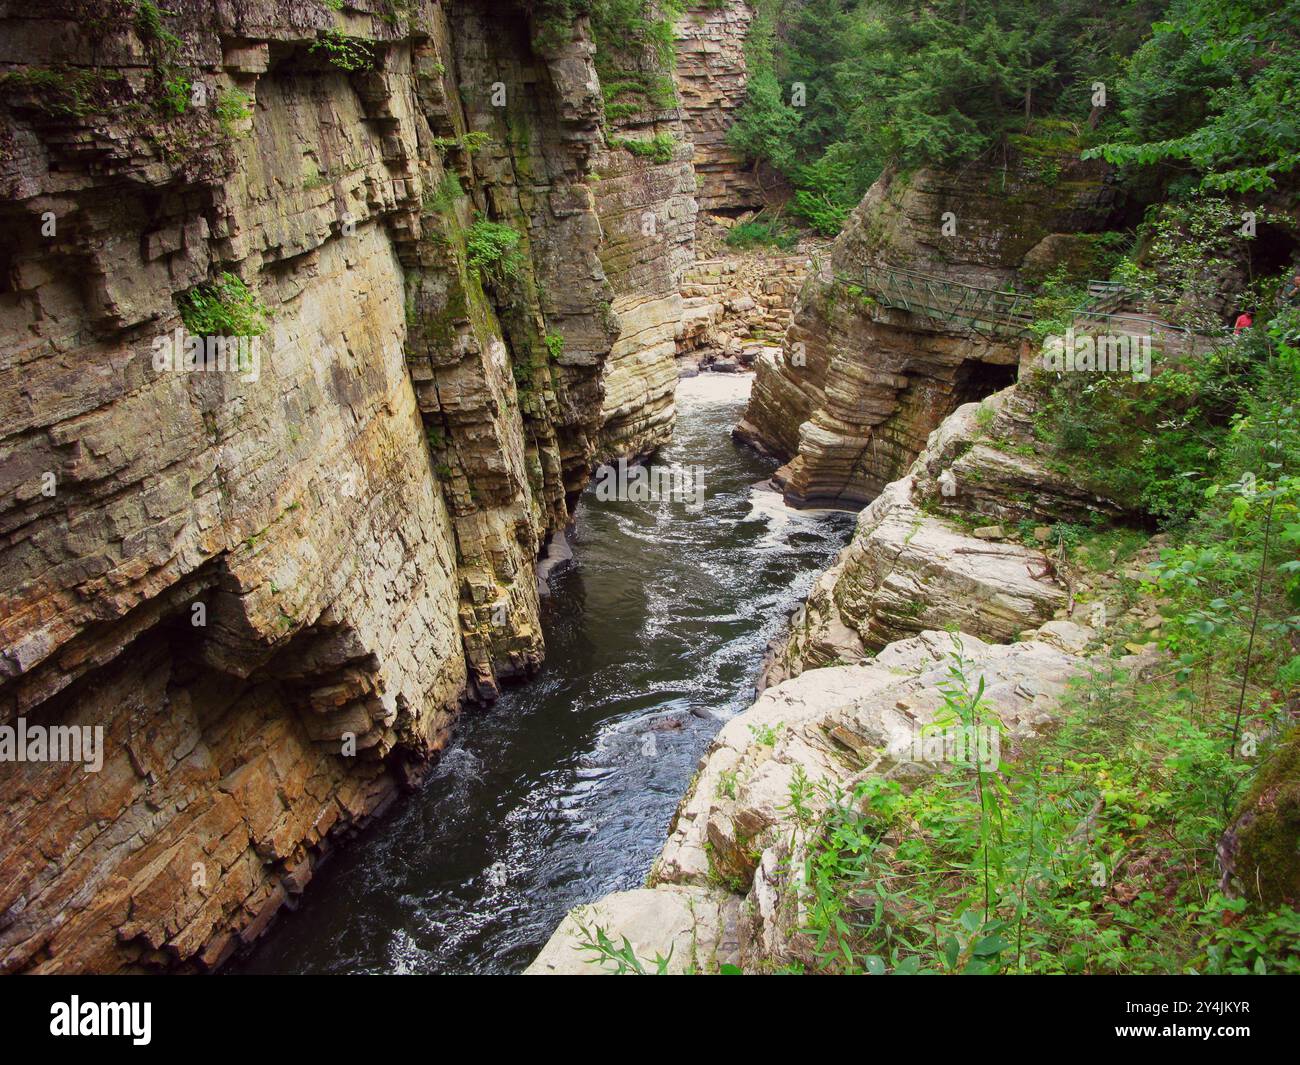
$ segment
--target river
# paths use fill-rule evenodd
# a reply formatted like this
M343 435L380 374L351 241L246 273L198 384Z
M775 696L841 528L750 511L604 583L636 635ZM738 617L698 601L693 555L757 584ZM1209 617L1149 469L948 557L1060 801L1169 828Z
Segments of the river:
M688 501L603 501L590 488L578 505L571 541L575 560L550 576L551 593L542 604L548 661L538 677L506 691L492 708L464 715L451 744L425 784L392 814L366 829L317 873L298 911L284 915L250 957L232 968L241 973L515 973L525 968L570 906L642 884L698 762L723 722L747 706L766 645L851 533L852 514L788 511L775 493L751 489L772 474L773 463L732 442L728 432L743 412L750 377L707 374L680 382L675 436L654 461L703 469L704 506Z

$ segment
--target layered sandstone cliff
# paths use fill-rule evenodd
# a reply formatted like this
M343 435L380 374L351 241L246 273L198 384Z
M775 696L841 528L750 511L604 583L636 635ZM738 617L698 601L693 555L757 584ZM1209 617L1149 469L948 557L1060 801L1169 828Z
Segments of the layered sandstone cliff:
M677 84L694 146L694 164L698 180L698 200L701 211L729 213L760 206L765 202L764 190L752 167L726 141L736 111L745 99L747 83L745 44L755 10L746 0L722 0L718 2L688 4L676 27Z
M103 726L105 760L99 773L65 761L0 767L0 970L38 972L216 966L258 935L336 841L385 807L443 744L463 698L491 698L501 680L533 670L543 655L533 563L601 455L652 449L671 430L671 386L660 370L623 372L646 346L670 367L678 262L689 257L688 161L647 173L628 162L613 193L597 195L592 178L607 157L600 88L584 23L561 35L535 33L527 7L476 0L402 5L173 2L166 12L103 0L8 14L0 41L0 318L3 481L0 485L0 723ZM257 372L160 368L158 338L195 336L181 316L224 278L246 296ZM626 279L613 272L624 216L638 208L665 216L672 253L639 249ZM514 255L482 257L483 223L514 230ZM632 300L642 286L665 294L648 312Z
M673 396L676 384L675 337L682 314L681 282L683 273L693 260L696 216L696 178L692 163L692 133L674 90L671 66L653 47L630 47L618 52L618 61L628 67L610 75L661 84L665 91L642 99L642 107L628 114L611 108L606 116L607 143L595 160L590 182L602 226L601 259L613 293L611 311L621 326L605 367L602 459L617 454L644 456L665 440L674 416Z
M976 331L880 300L881 273L903 271L982 289L1006 290L1031 277L1037 279L1076 254L1089 233L1107 229L1116 206L1102 164L1062 160L1048 182L1040 156L1017 155L1001 164L972 163L957 171L886 172L855 210L827 257L818 263L801 292L781 353L761 359L750 406L736 434L787 462L778 475L790 503L860 506L874 499L887 483L902 475L942 419L962 403L981 398L1013 381L1024 342L1011 332Z

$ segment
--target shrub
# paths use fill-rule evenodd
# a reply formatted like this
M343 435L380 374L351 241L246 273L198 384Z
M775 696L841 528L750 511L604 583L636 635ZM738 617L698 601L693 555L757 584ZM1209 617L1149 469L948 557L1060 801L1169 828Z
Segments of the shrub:
M323 51L331 64L348 73L372 69L375 59L374 47L372 43L363 39L344 34L335 29L331 28L311 46L311 51Z
M518 277L522 269L523 259L518 247L522 238L520 233L508 224L488 221L480 214L466 232L466 243L469 264L494 281L500 282Z
M743 250L758 247L769 247L785 250L793 248L798 243L798 234L788 230L778 221L768 221L757 219L735 225L725 237L725 243L730 247Z
M252 116L252 96L239 90L223 90L219 95L215 107L215 111L224 134L228 137L235 136L236 124Z
M239 277L226 271L212 281L201 284L181 295L178 300L182 320L190 333L200 336L255 336L265 332L268 313Z

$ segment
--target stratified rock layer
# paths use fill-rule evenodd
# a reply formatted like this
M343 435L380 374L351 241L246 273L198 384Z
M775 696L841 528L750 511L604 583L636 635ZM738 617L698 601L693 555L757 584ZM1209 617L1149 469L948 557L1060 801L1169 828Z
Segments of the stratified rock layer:
M741 155L727 144L727 133L733 123L736 109L744 102L748 80L744 46L754 14L750 4L740 0L722 0L718 3L689 3L677 24L675 48L677 59L675 78L694 145L694 166L699 179L698 203L704 212L729 212L762 205L765 196L753 171Z
M673 399L677 379L675 338L682 318L681 277L693 259L696 216L695 177L691 162L691 131L679 106L609 119L609 147L597 156L592 186L603 232L601 259L614 294L610 312L620 329L605 366L600 460L617 455L648 455L668 439L675 415ZM647 48L639 58L641 77L672 81L653 48ZM666 161L635 153L624 145L655 140L671 145Z
M163 32L104 3L54 3L6 22L0 45L0 216L0 455L0 724L102 726L106 739L102 770L53 761L0 767L0 971L53 972L215 967L262 932L333 844L386 806L444 743L462 698L491 698L501 679L534 670L542 655L534 561L545 538L561 530L597 456L651 447L671 429L671 387L656 386L609 406L606 362L617 341L632 359L650 325L635 319L625 335L611 306L645 278L610 284L599 208L588 177L603 146L601 96L584 21L563 41L534 42L525 5L413 3L396 15L249 0L227 5L169 3ZM251 372L174 370L156 359L162 338L188 338L179 310L206 283L230 274L267 313ZM688 162L636 193L679 223L668 228L677 260L689 255ZM511 226L520 238L510 262L474 261L473 226L489 221ZM655 318L670 360L678 277L668 268L656 282L668 301ZM638 424L638 402L658 406Z
M1014 284L1033 252L1051 234L1105 229L1114 199L1100 164L1066 163L1055 183L1043 182L1039 171L1014 162L1006 168L971 164L956 172L921 170L905 177L889 171L873 186L802 290L781 354L760 358L752 399L736 435L790 462L778 474L790 503L833 503L856 506L870 502L889 481L902 475L942 419L963 402L980 398L1012 382L1026 342L1011 336L980 336L906 311L888 308L873 299L866 275L867 267L912 271L978 287L1005 290ZM1034 258L1035 271L1050 266Z

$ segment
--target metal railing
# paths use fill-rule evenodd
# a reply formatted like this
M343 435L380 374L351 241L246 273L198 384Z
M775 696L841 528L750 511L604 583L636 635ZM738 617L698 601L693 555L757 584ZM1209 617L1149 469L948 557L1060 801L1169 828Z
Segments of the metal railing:
M924 316L944 325L974 332L1013 336L1026 334L1035 317L1032 312L1033 298L1025 294L978 287L918 272L867 267L864 274L865 288L881 304Z
M920 272L867 266L863 274L863 291L882 305L927 317L945 327L996 336L1028 336L1036 317L1033 311L1033 295L979 287ZM1114 331L1136 336L1159 337L1173 349L1192 352L1221 343L1230 334L1230 330L1207 331L1174 325L1153 314L1116 313L1130 301L1132 295L1121 283L1095 280L1087 282L1087 296L1074 313L1073 325L1101 324Z

